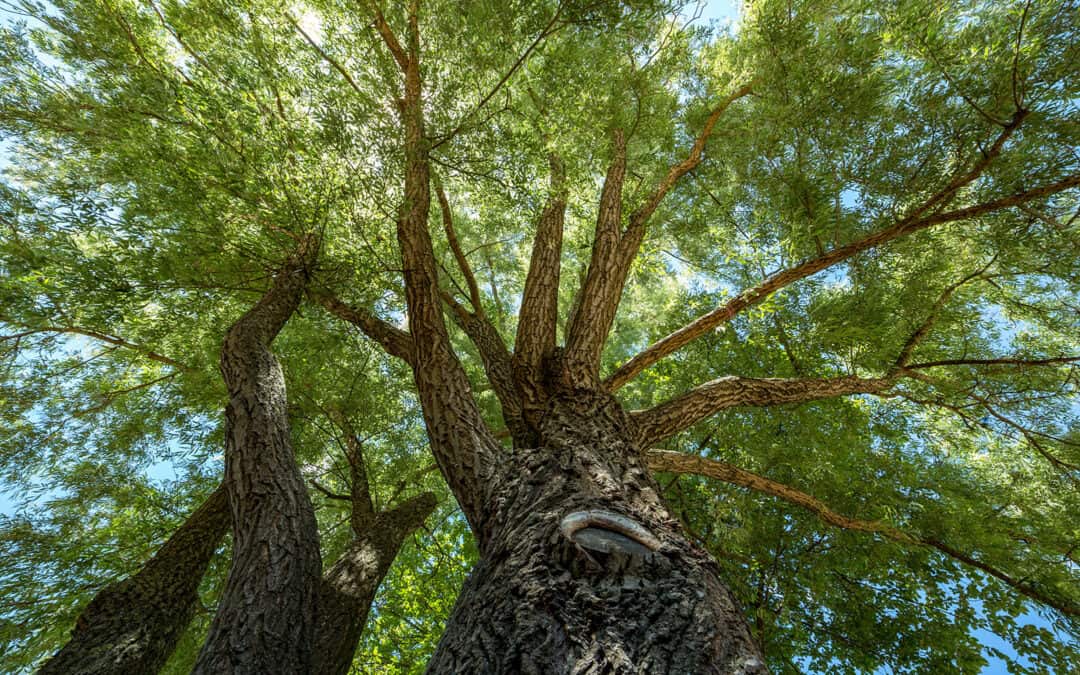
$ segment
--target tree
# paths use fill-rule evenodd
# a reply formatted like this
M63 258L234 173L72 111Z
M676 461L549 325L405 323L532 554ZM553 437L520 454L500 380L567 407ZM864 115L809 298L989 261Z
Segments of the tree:
M6 30L0 117L13 157L4 191L3 271L5 480L52 494L46 507L5 522L5 628L12 669L27 669L62 645L75 614L105 580L132 577L178 520L222 479L215 448L225 446L233 568L207 561L200 602L174 606L179 625L195 614L165 670L189 670L209 630L197 668L343 670L367 618L363 662L431 672L749 672L880 668L972 672L990 656L971 631L988 627L1048 670L1077 668L1076 526L1080 456L1076 406L1079 283L1078 10L1069 3L748 3L737 32L700 26L676 2L360 3L79 2L11 5L26 18ZM368 532L382 539L364 591L337 606L330 591ZM291 575L272 600L291 609L284 639L281 609L242 610L235 600L276 565ZM451 494L459 508L403 547L402 542L434 506L428 490ZM229 631L250 631L271 663L229 656ZM267 529L257 510L279 499L296 526ZM326 619L342 630L334 668L322 665ZM185 477L155 485L146 470L164 458ZM420 652L384 649L380 637L409 631ZM273 488L257 499L243 482L262 471ZM1024 623L1026 611L1043 611L1053 630ZM385 603L366 616L383 575ZM227 326L261 325L249 341ZM220 354L228 392L213 371ZM135 517L145 503L162 516Z

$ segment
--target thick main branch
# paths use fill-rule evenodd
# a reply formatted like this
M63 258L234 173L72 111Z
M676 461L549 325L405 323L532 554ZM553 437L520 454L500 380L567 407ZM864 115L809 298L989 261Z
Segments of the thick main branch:
M553 355L556 347L558 316L558 297L561 269L562 244L566 206L565 166L557 156L550 156L551 173L548 198L538 222L520 309L514 348L516 371L521 385L526 414L540 410L544 403L543 371L544 361Z
M626 149L622 131L616 131L614 157L608 171L602 191L592 254L585 282L579 293L578 302L569 327L563 367L565 380L576 386L593 386L599 378L599 364L605 342L610 332L631 267L643 240L648 222L664 198L677 182L701 163L705 146L720 118L733 102L749 94L752 87L748 84L739 88L712 110L685 159L671 166L654 190L640 207L631 214L626 229L622 228L622 190L626 169Z
M725 376L701 385L680 396L647 410L631 412L631 416L637 427L639 445L647 447L688 428L699 421L724 409L748 406L767 406L806 402L825 398L864 393L872 394L884 392L895 382L895 378L863 378L852 376L829 378L755 378Z
M308 236L288 263L281 270L264 296L228 330L222 348L220 367L229 395L226 417L225 484L232 512L233 558L223 594L207 638L194 667L193 673L246 672L306 672L310 669L321 564L317 521L292 450L284 375L269 346L300 304L318 248L318 241Z
M224 487L219 487L173 534L138 572L99 591L79 616L69 642L38 671L39 675L58 675L76 672L86 675L112 675L118 673L156 673L164 666L194 615L199 600L198 589L207 568L229 526L228 498Z

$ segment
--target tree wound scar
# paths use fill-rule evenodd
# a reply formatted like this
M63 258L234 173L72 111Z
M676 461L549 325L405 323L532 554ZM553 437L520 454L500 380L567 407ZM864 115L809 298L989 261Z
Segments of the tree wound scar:
M645 555L659 549L662 543L646 528L634 520L622 515L602 510L587 510L573 512L565 516L560 523L560 531L564 536L577 545L590 550L608 553L615 551L633 555Z

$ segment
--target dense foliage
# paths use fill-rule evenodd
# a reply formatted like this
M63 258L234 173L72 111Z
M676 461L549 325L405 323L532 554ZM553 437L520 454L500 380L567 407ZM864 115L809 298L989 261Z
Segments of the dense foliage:
M1024 195L1022 199L907 232L784 285L635 377L617 393L628 409L648 408L716 377L897 378L880 391L777 406L742 406L720 411L661 445L734 465L813 496L835 513L881 526L878 533L836 527L799 504L708 478L664 473L660 479L673 512L718 560L776 672L977 672L990 657L1005 658L1014 672L1080 672L1080 418L1077 395L1080 322L1080 7L1074 1L747 2L737 30L690 20L693 10L667 1L425 2L419 27L432 162L488 316L510 343L554 154L565 168L568 203L559 308L565 321L589 259L598 196L617 128L627 135L627 212L687 153L716 103L747 84L708 139L702 161L675 185L650 222L604 353L605 377L657 340L781 272L884 230L968 171L979 171L930 211L941 214ZM0 479L20 507L0 522L0 670L26 672L63 643L81 608L103 584L132 573L220 481L224 388L216 368L224 330L260 295L300 234L316 230L324 243L312 286L404 326L405 306L393 218L402 196L397 68L364 3L191 0L24 0L3 3L8 25L0 35L0 126L6 163L0 195ZM332 410L345 411L364 444L376 501L387 505L424 490L439 492L440 510L405 546L382 589L356 657L358 672L421 672L475 553L468 528L431 460L409 369L315 302L307 302L274 344L286 374L295 447L317 509L324 561L346 545L347 465ZM166 670L187 673L205 634L229 563L226 549L203 580L203 607ZM492 429L504 424L474 346L459 331L452 335ZM471 292L435 216L431 225L448 295L466 303ZM1012 647L1007 653L982 645L991 632ZM402 28L405 14L386 8L389 25Z

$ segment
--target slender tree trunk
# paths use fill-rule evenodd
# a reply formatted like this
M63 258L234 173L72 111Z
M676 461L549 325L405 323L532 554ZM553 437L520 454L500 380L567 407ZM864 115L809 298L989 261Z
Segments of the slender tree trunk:
M316 644L312 672L321 675L344 675L348 673L375 594L406 537L417 528L434 509L436 502L433 494L425 493L406 502L397 508L378 515L370 525L357 533L357 537L346 551L325 573L320 589Z
M70 641L38 671L40 675L129 675L133 673L156 673L164 666L194 614L198 599L198 587L213 556L229 525L228 498L224 488L219 488L180 527L136 574L106 587L96 595L78 618Z
M229 494L234 542L232 563L219 607L193 672L202 674L239 673L308 673L311 668L321 568L317 522L293 452L287 415L285 384L282 371L269 346L299 304L307 279L307 258L315 256L309 239L259 302L228 331L222 350L221 370L228 388L225 486Z
M516 451L513 475L506 476L492 500L480 560L463 589L427 672L432 673L680 673L763 673L768 671L737 604L720 580L712 558L689 543L677 521L668 512L633 440L636 430L616 401L605 394L583 391L553 397L541 425L541 448Z

